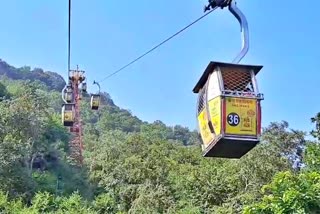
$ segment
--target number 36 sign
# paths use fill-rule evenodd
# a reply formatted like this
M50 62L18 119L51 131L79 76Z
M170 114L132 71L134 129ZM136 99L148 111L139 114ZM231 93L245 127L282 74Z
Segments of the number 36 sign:
M240 118L238 114L233 112L233 113L228 114L227 119L228 124L231 126L235 126L239 125L240 121Z
M226 134L247 135L256 135L256 113L257 105L256 100L252 99L240 98L227 98L226 101L226 119L225 117L226 123L226 131L225 129Z

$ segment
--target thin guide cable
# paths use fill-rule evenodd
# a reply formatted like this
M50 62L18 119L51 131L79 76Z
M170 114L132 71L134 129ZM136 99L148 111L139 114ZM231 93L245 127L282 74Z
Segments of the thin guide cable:
M146 52L130 62L117 70L110 74L104 78L102 80L98 81L100 83L111 77L116 74L120 72L131 65L139 60L159 47L173 38L187 29L202 19L208 15L216 9L218 8L216 7L212 9L212 10L207 13L206 13L194 21L177 32L168 38L152 48Z

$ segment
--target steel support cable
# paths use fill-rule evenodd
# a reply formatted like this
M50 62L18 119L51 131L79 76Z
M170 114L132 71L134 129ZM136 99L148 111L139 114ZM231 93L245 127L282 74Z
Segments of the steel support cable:
M71 47L70 49L71 45L71 0L69 0L68 9L68 54L67 52L68 56L68 63L67 61L68 65L66 66L68 66L67 75L67 79L69 79L70 66ZM64 92L66 89L67 85L62 89L61 96L62 94L62 100L65 102L63 103L67 103L67 102L64 97Z
M68 9L69 7L68 16L68 75L69 77L70 65L70 61L71 49L70 51L71 47L71 0L69 0L69 4Z
M111 77L116 74L120 72L131 65L139 60L159 47L175 37L176 36L184 31L199 21L204 18L216 9L219 7L214 7L214 8L197 19L180 30L168 38L163 41L146 52L141 55L130 62L124 65L124 66L113 72L101 80L97 82L100 83Z

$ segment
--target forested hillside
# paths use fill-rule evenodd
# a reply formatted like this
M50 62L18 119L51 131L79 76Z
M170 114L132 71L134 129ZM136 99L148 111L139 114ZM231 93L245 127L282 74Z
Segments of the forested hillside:
M89 107L89 94L83 99L81 109L84 126L85 154L85 166L81 168L75 166L67 159L69 133L61 124L60 108L62 103L60 92L65 83L61 76L52 72L45 72L41 69L32 70L28 67L17 69L1 60L0 67L0 145L0 213L187 213L319 213L320 205L320 113L315 112L315 118L305 118L314 123L314 129L307 133L294 129L294 124L289 124L285 121L276 121L263 128L262 142L240 160L233 160L202 157L198 133L180 125L172 127L167 126L159 120L152 123L145 122L132 115L129 110L122 109L115 104L106 92L103 96L102 107L97 111L92 111ZM315 141L306 140L306 134L313 134Z

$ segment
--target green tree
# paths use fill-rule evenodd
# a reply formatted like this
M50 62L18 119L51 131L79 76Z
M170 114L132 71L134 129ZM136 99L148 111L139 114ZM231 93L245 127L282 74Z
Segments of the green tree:
M262 201L256 204L249 206L244 209L244 214L265 213L317 213L320 209L320 172L307 172L296 175L291 172L281 172L276 175L273 181L269 184L263 187L262 192L264 195Z
M311 120L312 123L315 123L315 130L312 130L311 132L312 136L318 139L319 141L320 139L320 112L316 114L315 117L312 117Z

